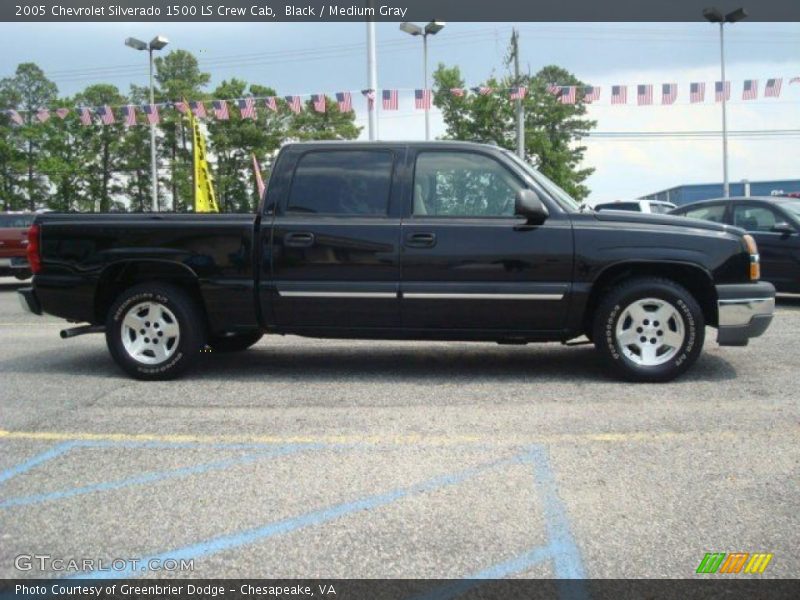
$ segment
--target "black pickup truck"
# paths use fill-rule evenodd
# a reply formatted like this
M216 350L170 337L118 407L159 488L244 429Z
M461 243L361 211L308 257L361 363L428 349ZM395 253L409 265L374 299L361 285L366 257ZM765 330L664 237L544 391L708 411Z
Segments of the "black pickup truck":
M759 256L754 240L738 228L678 217L581 209L567 194L514 154L493 146L459 142L402 143L319 142L287 145L279 152L258 214L45 214L37 217L29 235L28 256L34 274L33 287L19 290L23 306L35 314L47 313L87 325L62 331L62 337L104 331L111 355L125 372L140 379L168 379L185 371L208 345L216 352L245 350L266 333L342 338L487 341L500 343L567 342L586 336L615 373L635 381L667 381L689 369L703 349L706 325L717 328L719 344L741 346L765 331L773 316L775 290L769 283L759 282Z

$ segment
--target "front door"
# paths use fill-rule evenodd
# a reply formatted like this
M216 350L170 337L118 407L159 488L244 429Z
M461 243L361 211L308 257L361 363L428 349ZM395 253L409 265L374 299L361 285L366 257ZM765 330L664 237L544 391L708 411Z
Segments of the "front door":
M796 231L792 233L778 232L773 230L776 223L789 221L773 208L757 203L740 202L733 207L732 221L735 226L743 228L755 238L759 250L761 266L761 279L774 284L779 291L793 292L800 291L800 234Z
M401 225L402 255L401 307L403 327L410 330L459 330L473 336L479 331L530 332L556 331L564 328L572 270L573 248L571 225L566 215L555 210L543 225L528 226L524 218L514 217L515 195L525 184L507 165L488 153L471 150L422 150L409 157L414 174L410 214Z
M272 274L275 289L271 300L278 328L300 332L306 329L369 328L397 327L399 323L399 216L391 216L394 163L402 159L403 150L383 147L372 149L339 149L315 147L298 155L287 196L273 222L272 253Z

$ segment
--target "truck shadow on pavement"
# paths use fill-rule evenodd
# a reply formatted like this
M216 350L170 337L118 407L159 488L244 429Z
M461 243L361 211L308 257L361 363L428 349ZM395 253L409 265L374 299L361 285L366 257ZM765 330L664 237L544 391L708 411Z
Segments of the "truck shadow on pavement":
M417 383L458 385L479 382L540 383L549 382L619 383L597 357L592 347L567 348L555 345L533 345L526 347L505 347L486 344L459 344L377 343L373 345L362 343L348 348L344 342L324 342L319 345L281 345L264 341L245 352L228 354L209 354L201 356L196 367L185 375L181 381L279 381L286 382L387 383ZM80 348L49 350L0 362L0 371L37 374L52 373L77 376L108 377L126 379L107 353L104 344L99 340L96 348ZM721 381L736 378L736 370L728 361L715 354L704 353L691 370L677 381Z

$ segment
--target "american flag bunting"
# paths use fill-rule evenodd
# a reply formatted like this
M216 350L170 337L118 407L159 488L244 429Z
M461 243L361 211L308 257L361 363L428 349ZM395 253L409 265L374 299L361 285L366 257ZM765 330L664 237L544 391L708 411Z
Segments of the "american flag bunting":
M217 100L212 102L212 107L214 115L217 120L229 120L230 116L227 101L223 100Z
M91 110L88 108L83 107L79 109L80 115L80 121L83 126L87 126L92 125L93 121Z
M13 109L9 109L8 113L12 122L17 125L22 125L24 122L22 117L19 112Z
M315 111L319 113L326 113L326 98L325 94L312 94L312 104Z
M66 118L69 114L71 109L63 107L55 110L56 115L62 120Z
M375 90L369 89L362 90L362 95L366 98L367 102L368 110L370 111L374 110L375 101L376 97L376 93Z
M577 86L560 86L557 97L559 102L563 104L575 104L577 99Z
M583 101L586 103L591 103L599 101L601 90L600 86L586 86L584 89L584 96Z
M158 106L157 104L143 104L141 107L143 113L144 113L149 125L157 125L160 121Z
M627 104L627 86L619 85L612 86L611 100L611 104Z
M780 96L782 84L782 78L771 78L767 80L764 95L766 97L774 97L776 98Z
M128 105L122 107L122 113L124 125L128 127L136 125L136 109L134 105Z
M483 96L487 96L492 94L494 92L494 88L487 86L479 86L472 89L478 94Z
M523 86L516 86L510 88L510 100L523 100L527 93L527 87Z
M797 83L800 83L800 76L798 77L794 77L789 80L789 85Z
M183 101L176 101L174 104L175 109L179 111L182 114L186 114L188 111L188 106L187 102Z
M676 101L678 88L677 84L673 83L663 83L662 86L662 105L671 105Z
M422 109L429 110L431 107L431 89L414 89L415 109Z
M189 104L191 110L195 117L200 118L206 118L207 114L204 102L200 101L191 101Z
M239 109L240 113L240 117L243 119L249 119L256 120L257 117L256 112L255 101L252 97L237 99L237 105Z
M705 94L705 83L703 82L690 83L690 103L699 103L704 102Z
M730 81L716 81L715 84L715 98L716 102L728 101L730 98Z
M387 90L382 90L382 108L385 110L398 110L398 90L395 89L391 90L385 89Z
M450 94L455 97L464 97L465 95L465 90L466 89L457 87L455 88L450 88Z
M43 108L37 111L36 116L37 120L41 123L47 122L50 118L50 110Z
M339 112L344 113L348 113L352 111L352 98L350 92L337 92L335 95L338 106Z
M641 84L637 86L637 104L641 106L642 105L653 105L653 88L652 84Z
M270 96L265 99L265 104L266 108L273 112L277 112L278 110L277 98L274 96Z
M113 111L111 107L105 104L104 106L97 108L97 114L100 118L103 125L111 125L115 123L115 119Z
M301 99L300 96L286 96L285 99L290 110L296 114L300 113L302 109Z
M743 86L742 100L752 100L757 99L758 93L758 80L745 80Z

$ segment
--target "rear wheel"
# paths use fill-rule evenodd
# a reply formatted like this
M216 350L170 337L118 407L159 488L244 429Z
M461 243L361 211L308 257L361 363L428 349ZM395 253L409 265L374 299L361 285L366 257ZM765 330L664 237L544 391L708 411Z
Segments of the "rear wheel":
M135 286L122 293L109 312L106 323L106 339L109 350L117 364L127 373L135 378L147 380L162 380L171 379L181 374L196 361L205 343L205 327L200 309L190 296L180 288L166 284L150 283Z
M32 277L32 272L27 270L23 270L21 271L17 271L14 273L14 277L19 280L24 280L28 279Z
M705 330L703 313L696 300L685 288L670 280L651 278L641 278L626 282L609 291L601 301L596 314L592 336L598 351L605 361L619 375L632 381L653 382L669 381L686 371L698 358L703 346Z
M244 351L256 343L263 337L263 333L259 331L240 333L210 337L208 344L214 352L225 353Z

